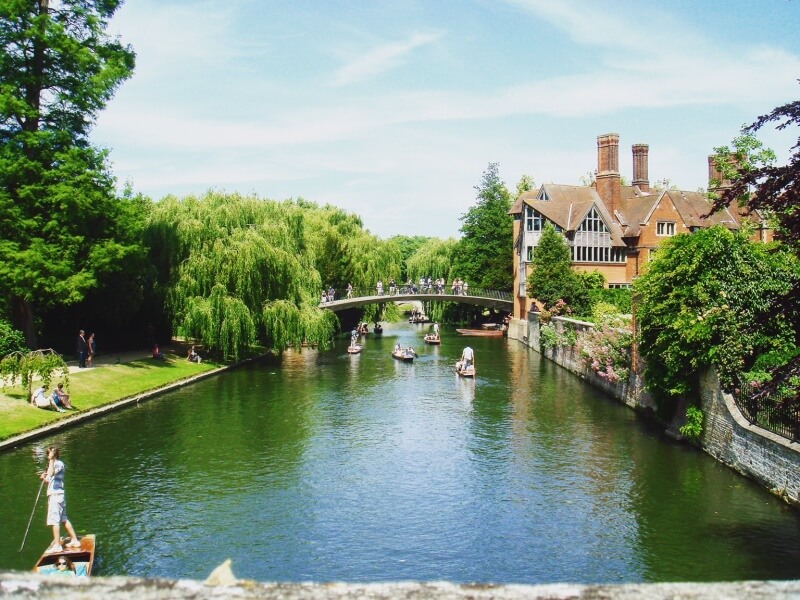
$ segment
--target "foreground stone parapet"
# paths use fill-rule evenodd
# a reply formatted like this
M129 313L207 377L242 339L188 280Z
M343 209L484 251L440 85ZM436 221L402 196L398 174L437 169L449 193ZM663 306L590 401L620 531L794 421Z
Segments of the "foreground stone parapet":
M753 581L730 583L682 583L603 585L553 584L547 585L474 585L443 582L408 582L357 584L345 583L263 583L239 580L230 585L212 585L199 581L134 578L130 577L98 577L82 580L15 572L0 572L0 598L78 600L92 599L117 600L199 600L203 599L324 600L466 600L680 600L800 600L800 581Z

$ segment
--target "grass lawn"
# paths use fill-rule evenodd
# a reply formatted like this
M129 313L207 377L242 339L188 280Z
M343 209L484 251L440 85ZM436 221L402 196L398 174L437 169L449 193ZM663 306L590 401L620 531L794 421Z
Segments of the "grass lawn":
M204 361L200 364L188 362L183 356L165 353L165 361L160 361L150 358L110 365L104 365L70 374L68 388L71 404L77 408L61 413L52 410L36 408L30 405L27 389L17 386L6 386L0 389L0 441L38 428L59 420L68 418L72 415L151 390L223 366L213 361ZM49 391L61 380L55 377Z

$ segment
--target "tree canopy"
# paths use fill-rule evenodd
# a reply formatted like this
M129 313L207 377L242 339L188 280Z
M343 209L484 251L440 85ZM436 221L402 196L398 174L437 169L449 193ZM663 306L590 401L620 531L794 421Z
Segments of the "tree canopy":
M744 207L749 210L758 210L768 217L775 228L775 237L787 245L796 256L800 253L800 136L792 148L792 153L785 165L776 165L775 153L764 148L754 135L766 125L773 124L777 130L785 130L792 126L800 126L800 101L793 101L780 106L759 117L750 125L742 128L741 135L734 139L732 147L724 146L716 149L715 165L721 173L724 181L718 182L726 184L714 198L713 210L720 210L729 206ZM771 379L758 393L768 397L777 387L787 386L797 391L800 387L800 356L788 352L781 360L763 359L770 367ZM800 287L794 279L792 288L773 309L774 313L761 316L761 320L768 322L774 317L800 314ZM762 323L754 322L752 327L761 327Z
M764 210L776 218L778 237L800 251L800 137L792 148L794 152L785 165L775 165L775 153L764 149L754 136L765 125L775 123L776 130L784 130L793 125L800 126L800 101L794 101L776 108L769 113L761 116L752 124L742 129L742 135L735 139L732 148L725 146L716 149L715 163L731 185L715 198L714 209L719 211L733 203L754 210Z
M695 392L699 370L712 366L717 368L723 385L730 387L739 375L750 369L760 357L771 354L783 356L795 354L796 315L778 309L800 280L800 270L797 258L787 251L750 241L744 233L734 233L720 226L692 233L677 235L665 241L645 272L634 284L640 333L639 346L646 361L645 380L663 407L670 407L677 396Z
M42 0L35 2L0 2L0 228L4 232L0 244L0 292L8 298L14 324L25 333L28 345L36 345L35 310L42 307L78 302L126 257L141 251L137 244L116 238L121 208L115 196L114 180L107 163L107 152L93 148L86 140L93 122L119 85L133 73L134 51L104 34L108 21L121 3L110 0L74 0L52 3Z
M513 268L511 259L513 251L513 218L509 213L512 203L510 194L506 186L499 177L499 167L497 163L491 163L483 174L480 184L475 187L477 193L476 204L460 217L462 224L460 231L463 235L459 242L453 255L453 263L452 276L464 279L473 287L511 291L513 284Z
M146 234L167 300L167 307L175 331L202 341L209 349L229 358L240 358L255 343L277 349L306 340L324 346L329 343L337 325L337 317L331 312L318 308L321 290L338 282L352 281L354 286L372 286L376 280L400 269L399 252L395 244L384 242L362 229L360 219L331 206L320 207L307 201L275 201L218 192L209 192L201 197L167 197L155 206Z

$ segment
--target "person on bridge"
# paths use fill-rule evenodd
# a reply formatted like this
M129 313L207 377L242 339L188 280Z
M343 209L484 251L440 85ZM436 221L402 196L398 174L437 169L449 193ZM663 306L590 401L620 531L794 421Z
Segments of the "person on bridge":
M383 284L382 280L379 280L377 283L376 287L377 291L377 295L382 296L383 294Z
M346 298L348 299L352 298L353 294L353 288L352 283L348 283L346 290L347 292Z

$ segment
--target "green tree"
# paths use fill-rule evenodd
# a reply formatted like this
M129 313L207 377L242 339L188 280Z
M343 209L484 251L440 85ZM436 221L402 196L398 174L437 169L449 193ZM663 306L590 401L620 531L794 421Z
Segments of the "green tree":
M450 279L452 258L458 242L452 238L445 240L437 238L429 238L406 262L406 268L410 278L415 281L421 276L425 277Z
M389 243L396 244L400 253L401 267L401 271L399 276L398 283L403 282L407 282L409 278L414 278L407 270L408 260L423 246L431 239L423 236L406 236L398 235L388 239Z
M678 395L695 395L699 371L710 366L716 367L724 386L730 387L738 375L751 368L759 356L770 353L795 354L795 315L777 310L800 281L800 267L796 258L785 250L750 241L745 235L717 226L697 233L677 235L664 242L647 270L634 284L640 334L639 347L646 362L645 378L665 416L669 416Z
M516 189L517 197L526 192L533 190L536 186L535 181L533 177L527 174L523 174L517 184Z
M513 242L513 218L509 213L512 203L509 191L499 176L499 168L497 163L491 163L483 174L480 184L475 187L477 193L476 204L460 217L462 224L460 231L463 235L454 253L452 275L466 280L471 287L511 291L513 284L513 268L512 264Z
M800 101L796 100L780 106L759 117L751 124L742 128L740 136L734 139L732 146L716 148L716 166L730 186L714 197L714 210L720 210L732 205L760 211L769 217L775 228L775 236L790 248L795 255L800 254L800 158L800 137L792 148L793 152L786 164L776 165L775 153L765 148L755 137L756 133L768 124L773 124L777 130L785 130L792 126L800 126ZM757 393L768 398L776 388L786 386L800 391L800 356L790 352L780 361L775 361L767 357L762 358L771 370L771 378ZM759 315L766 323L754 322L752 326L769 328L769 322L774 316L793 315L795 322L800 312L800 287L795 286L774 309L775 315L769 314ZM796 393L792 402L796 409L800 411L800 397Z
M35 313L43 307L79 302L99 283L97 279L140 248L115 240L112 233L120 210L114 192L114 181L107 163L107 152L90 147L87 137L99 111L106 105L121 82L133 74L134 52L105 34L106 24L121 3L113 0L64 0L50 5L49 0L28 1L0 1L0 230L4 231L0 245L0 293L8 297L13 323L24 332L29 346L36 346Z
M535 249L527 282L527 292L529 297L537 299L550 309L560 300L568 305L574 314L584 315L588 313L590 306L588 287L581 276L572 270L569 246L561 234L557 232L551 223L546 222L538 244ZM586 279L591 281L591 276Z

